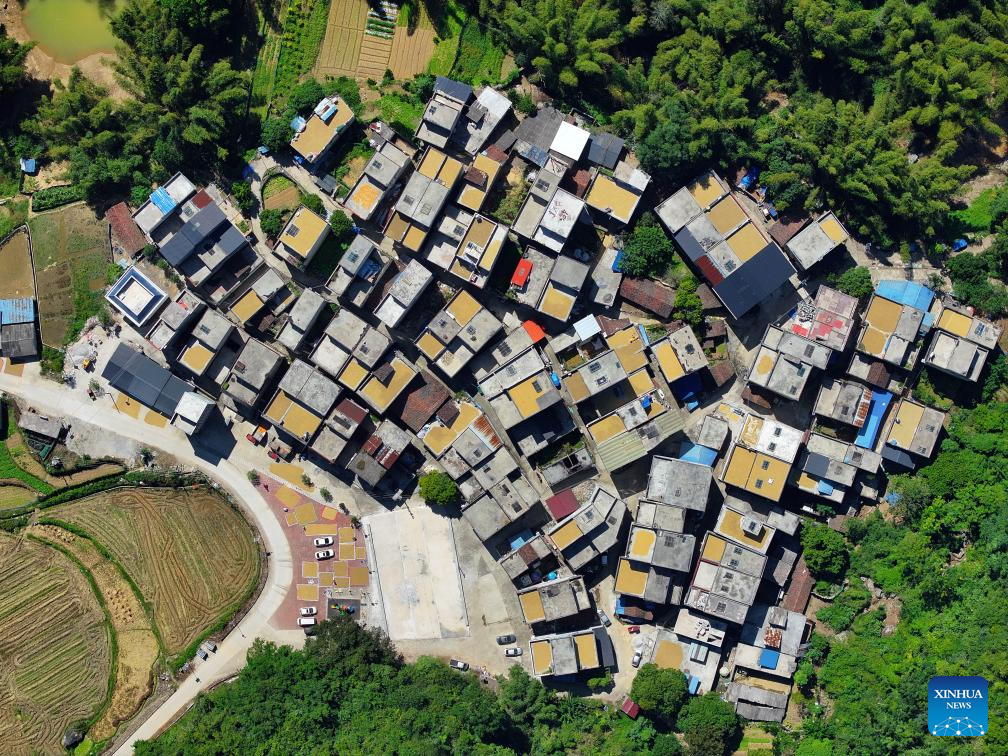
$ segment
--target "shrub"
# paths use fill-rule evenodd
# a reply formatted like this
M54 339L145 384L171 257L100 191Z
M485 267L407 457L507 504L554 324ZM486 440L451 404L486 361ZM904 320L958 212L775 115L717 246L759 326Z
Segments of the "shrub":
M332 232L337 240L341 240L351 232L353 223L349 217L345 213L337 211L333 213L329 219L329 224Z
M817 523L806 523L803 527L801 537L804 559L809 570L817 578L835 579L841 577L846 569L849 555L844 537L838 532L825 525Z
M248 479L253 486L259 486L261 482L260 474L255 470L248 470L247 475Z
M870 603L870 593L862 586L858 584L850 586L840 593L830 606L824 607L817 612L816 617L836 632L842 632L850 628L856 618Z
M332 493L327 488L323 487L320 490L320 494L325 502L331 502L333 499Z
M320 216L324 218L326 213L324 205L320 197L316 194L302 193L300 195L300 201L302 205Z
M672 244L652 213L648 212L643 215L625 243L621 267L624 274L636 276L653 276L661 274L667 267L670 261L672 252Z
M278 238L284 227L283 216L282 211L275 209L273 210L265 210L260 213L259 218L260 223L263 233L272 238Z
M676 294L673 313L675 318L684 322L693 327L698 327L703 321L703 304L697 292L700 283L693 274L689 272L680 282Z
M240 211L244 214L248 214L253 207L255 202L254 196L250 186L246 181L236 181L231 184L231 195Z
M829 284L844 293L854 297L861 298L870 295L873 290L870 271L864 267L858 266L847 270L838 276L834 274L828 277Z
M73 202L84 200L84 190L82 185L64 186L52 187L35 192L32 196L32 208L36 213L48 210Z
M302 483L306 486L312 487L313 483L312 480L307 473L303 473L301 477Z
M420 496L429 504L440 506L451 505L457 501L459 494L458 487L452 478L444 472L434 471L421 476L419 483Z

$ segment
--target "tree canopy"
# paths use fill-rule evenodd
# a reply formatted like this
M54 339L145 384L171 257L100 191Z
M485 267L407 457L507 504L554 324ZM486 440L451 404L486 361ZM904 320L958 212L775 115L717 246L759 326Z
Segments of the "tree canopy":
M838 532L825 525L812 522L806 522L802 529L801 540L805 562L812 574L825 579L834 579L842 575L846 569L848 556L844 537Z
M645 711L670 724L674 722L687 696L687 680L684 674L676 669L663 669L652 663L647 663L639 668L631 684L630 697Z
M454 503L458 500L459 492L457 485L449 475L440 471L432 471L420 477L419 488L420 494L425 502L439 506L446 506Z

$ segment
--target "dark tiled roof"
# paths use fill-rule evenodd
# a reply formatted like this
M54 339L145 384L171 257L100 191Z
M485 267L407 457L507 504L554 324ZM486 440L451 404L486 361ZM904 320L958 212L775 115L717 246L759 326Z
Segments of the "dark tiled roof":
M795 567L790 584L781 605L786 610L804 613L808 603L815 581L808 569L802 556Z
M385 363L374 370L373 376L385 386L388 382L394 374L394 369L390 363Z
M601 315L597 315L596 318L604 335L607 337L617 332L622 330L631 325L631 321L627 319L617 319L611 318Z
M422 371L421 375L425 384L408 394L401 416L402 422L415 432L419 432L435 413L451 396L449 390L439 381L426 371Z
M807 222L808 218L782 217L779 221L775 223L770 227L769 232L770 236L782 247L795 236L798 232Z
M575 188L575 193L578 198L584 197L590 181L590 175L587 170L581 169L575 173L572 180Z
M713 291L706 283L701 283L698 287L697 294L701 301L704 310L716 310L722 308L722 304Z
M675 292L671 289L651 279L625 276L620 286L619 293L627 301L667 319L671 314L674 306Z
M566 489L545 500L545 505L555 520L559 521L566 517L578 509L580 505L575 497L572 489Z
M202 209L212 203L213 201L209 194L204 190L202 189L197 192L191 200L194 206L198 209Z
M342 414L356 423L361 423L368 414L367 410L361 407L350 399L344 399L336 406L336 411Z
M720 387L734 380L736 376L734 369L729 360L719 360L710 364L709 368L716 385Z
M125 202L121 202L109 208L105 215L105 219L110 224L115 239L127 254L132 256L144 248L147 242L142 231L133 220Z
M491 145L485 149L486 156L495 161L502 164L508 159L507 153L495 145Z
M726 336L727 330L725 321L719 318L705 318L705 335L709 338L714 338Z
M754 391L748 384L743 390L741 395L743 400L755 406L766 409L770 409L772 406L772 402L765 396L761 393Z
M464 180L475 186L482 188L486 186L487 178L487 174L483 171L477 168L470 166L466 171L464 175Z
M446 425L451 425L459 415L460 411L457 405L454 401L449 400L438 410L437 415L438 419L442 421Z
M887 388L890 379L890 375L888 370L884 363L877 361L870 366L865 380L870 384L882 388Z

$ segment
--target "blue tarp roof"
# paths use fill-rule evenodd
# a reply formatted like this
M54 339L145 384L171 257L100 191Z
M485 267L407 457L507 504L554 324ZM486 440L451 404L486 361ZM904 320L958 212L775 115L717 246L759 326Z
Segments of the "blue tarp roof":
M703 384L699 373L692 373L670 384L670 388L675 396L681 401L685 401L692 394L698 394L702 393Z
M29 174L34 174L36 170L36 160L32 158L20 158L20 166L23 172Z
M293 131L298 132L302 131L306 125L306 121L302 116L297 116L291 120L290 126Z
M829 495L833 493L834 487L828 481L824 480L820 480L817 484L817 491L821 494L825 495Z
M768 648L764 648L760 656L760 667L767 669L776 669L779 661L780 653L776 650Z
M898 280L883 280L876 285L876 294L901 304L908 305L927 312L934 298L934 292L927 287L912 281Z
M150 201L164 214L170 213L177 206L176 202L163 187L160 187L150 194Z
M9 325L23 323L32 323L35 319L35 311L34 300L30 298L13 298L11 299L0 299L0 322L4 325Z
M682 444L679 459L712 467L716 460L718 455L717 451L706 446L695 444L687 441Z
M688 683L688 689L690 694L695 694L698 690L701 681L698 677L690 676Z
M886 411L892 399L892 394L888 392L881 392L873 391L871 404L868 415L855 440L855 445L862 448L873 449Z

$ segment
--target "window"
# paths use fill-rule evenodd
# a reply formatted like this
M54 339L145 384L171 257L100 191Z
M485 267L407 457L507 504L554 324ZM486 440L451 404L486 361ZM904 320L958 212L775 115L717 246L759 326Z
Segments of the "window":
M768 470L769 468L769 461L765 460L761 463L761 469L764 470Z
M541 383L537 380L533 380L532 385L533 389L538 393L542 392Z
M778 438L781 434L782 430L780 427L776 427L774 430L773 435Z
M778 445L774 442L770 442L768 445L768 449L772 452L776 450L777 446Z
M761 479L757 479L755 482L755 488L760 489L764 486L763 485L764 481Z

